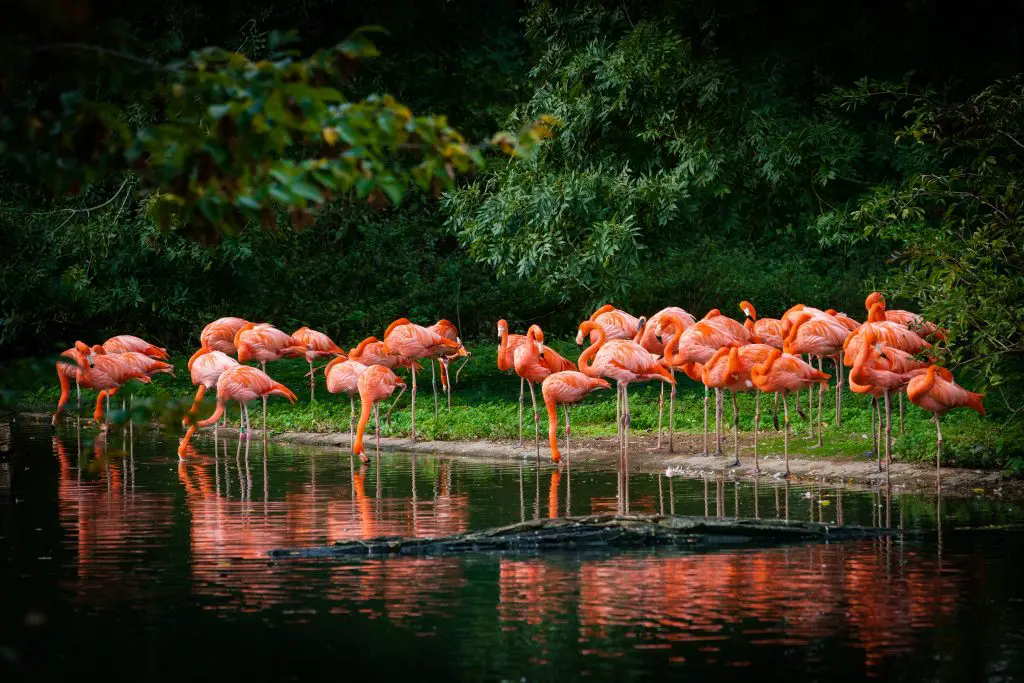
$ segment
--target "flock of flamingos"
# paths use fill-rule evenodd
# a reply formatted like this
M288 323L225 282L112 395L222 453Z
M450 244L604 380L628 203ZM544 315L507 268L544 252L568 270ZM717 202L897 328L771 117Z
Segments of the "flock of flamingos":
M528 385L533 405L537 446L539 456L539 416L534 385L539 383L546 408L552 461L562 460L557 440L559 404L563 407L567 451L570 432L569 407L596 389L611 389L610 379L617 384L617 423L620 457L628 455L630 420L629 384L656 380L663 383L659 407L659 447L664 403L664 384L670 384L669 449L673 446L676 369L704 384L704 453L708 452L708 390L715 389L717 453L721 453L721 416L724 389L732 395L735 466L739 464L738 417L735 392L755 391L754 470L759 471L757 445L761 393L775 394L775 415L781 395L784 415L786 472L788 476L789 413L787 395L794 394L798 412L800 391L807 389L813 419L813 386L818 385L818 440L821 444L823 396L832 376L823 372L823 359L832 359L836 370L835 423L840 425L845 366L851 391L871 396L881 433L880 397L885 405L885 462L891 466L891 395L905 392L911 402L932 413L937 430L937 466L941 461L942 436L938 418L952 408L965 406L985 415L980 395L956 385L950 372L928 358L929 338L943 338L944 331L914 313L887 309L884 298L876 291L866 298L867 321L861 324L844 314L797 304L778 319L759 318L751 303L741 302L745 325L713 309L699 321L680 307L668 307L647 319L605 305L578 326L577 344L591 341L575 364L545 345L542 328L532 324L526 335L510 334L505 319L496 323L500 341L497 364L500 371L512 370L521 378L519 410L520 445L522 441L523 384ZM242 433L252 435L247 404L261 397L265 427L267 396L278 395L297 401L295 393L266 374L266 363L286 357L304 357L309 364L311 400L315 391L316 359L332 358L323 368L328 392L349 395L354 419L354 397L358 394L362 405L351 448L366 462L364 434L373 411L379 450L379 404L401 387L396 403L407 387L394 371L404 367L411 373L411 433L415 440L416 372L423 360L440 363L442 388L451 396L448 366L453 359L469 355L454 325L444 319L426 328L403 318L392 322L380 340L370 336L346 354L326 334L304 327L290 335L272 326L229 317L210 322L201 333L201 348L187 361L193 384L198 386L178 453L183 455L196 428L219 424L228 401L239 401ZM69 398L71 385L99 391L93 418L103 421L103 402L131 380L147 383L157 373L173 373L166 351L132 335L121 335L91 347L80 341L64 352L56 367L62 393L52 422L55 426ZM197 422L194 415L206 391L216 389L217 407L211 416ZM874 427L872 441L882 471L882 448L876 444ZM245 364L257 360L262 370Z

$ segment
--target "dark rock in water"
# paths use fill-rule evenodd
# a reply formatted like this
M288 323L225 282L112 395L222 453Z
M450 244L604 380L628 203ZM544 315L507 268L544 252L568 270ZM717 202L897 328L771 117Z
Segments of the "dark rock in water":
M405 555L558 550L606 547L625 548L661 546L700 549L729 545L841 540L892 535L895 530L772 520L730 520L658 515L594 515L581 517L535 520L502 527L437 538L411 538L389 537L340 542L324 547L273 550L269 553L272 558L356 557L395 554Z

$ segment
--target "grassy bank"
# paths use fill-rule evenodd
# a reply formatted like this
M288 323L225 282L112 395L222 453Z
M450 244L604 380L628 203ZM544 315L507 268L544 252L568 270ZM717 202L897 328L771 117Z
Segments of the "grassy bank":
M519 378L497 371L495 361L497 347L494 343L470 344L473 354L454 388L450 413L437 381L440 409L435 420L430 370L418 374L417 432L422 438L440 440L517 439ZM943 420L944 464L967 467L1024 471L1024 426L1001 411L997 401L990 399L988 418L966 410L951 411ZM346 431L349 426L349 398L328 394L319 373L315 403L309 402L308 367L303 360L282 360L267 367L270 374L293 389L301 400L293 406L276 396L269 401L268 428L279 431ZM843 424L839 430L832 426L834 395L831 391L824 398L824 447L819 450L808 436L808 422L792 412L791 456L812 458L826 456L866 457L870 450L870 402L861 395L844 394ZM167 429L175 429L195 392L186 369L187 355L175 354L172 358L178 377L158 376L150 386L134 384L130 391L142 399L136 419L145 419L144 406L161 413ZM21 409L53 411L60 391L53 371L43 366L44 378L40 377L39 364L22 361L4 367L5 388ZM927 413L905 401L905 432L899 435L894 399L894 457L906 461L928 461L934 458L935 429ZM572 411L573 434L590 437L614 436L615 393L603 390L592 395ZM678 373L679 385L676 415L676 430L700 434L703 423L703 387ZM657 427L659 386L651 384L630 388L633 432L654 432ZM771 423L771 397L762 398L762 452L782 452L782 432L775 432ZM411 430L407 391L383 435L404 436ZM738 395L741 431L753 429L754 395ZM728 429L723 448L731 448L732 403L726 395L724 419ZM532 438L532 409L527 391L523 422L527 438ZM571 359L578 356L576 345L555 342L553 346ZM547 420L537 387L542 439L546 433ZM84 392L84 411L90 414L95 392ZM205 416L213 410L213 399L209 397L199 412ZM259 426L259 405L253 404L254 426ZM124 419L126 415L114 413L112 419ZM668 410L666 393L665 424L667 429ZM229 414L237 420L236 407ZM800 403L806 409L806 393ZM74 410L74 395L69 406Z

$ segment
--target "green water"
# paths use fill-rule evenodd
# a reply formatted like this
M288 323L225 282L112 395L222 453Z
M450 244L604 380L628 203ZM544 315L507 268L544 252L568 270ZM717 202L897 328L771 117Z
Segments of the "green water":
M862 680L865 676L909 680L1011 680L1024 675L1024 596L1022 536L1012 532L968 531L971 526L1024 521L1016 502L806 487L773 480L752 484L631 473L624 485L615 471L562 469L528 458L494 466L443 455L384 454L367 467L358 466L343 452L222 439L200 438L188 458L179 464L174 441L148 429L96 439L95 431L68 424L54 436L47 425L18 424L0 458L0 680L54 680L98 674L106 680L300 680L321 678L514 680L680 678L707 680ZM878 540L694 553L667 550L353 560L270 561L268 550L387 535L424 536L446 534L541 517L617 510L627 505L632 512L798 519L892 527L916 533Z

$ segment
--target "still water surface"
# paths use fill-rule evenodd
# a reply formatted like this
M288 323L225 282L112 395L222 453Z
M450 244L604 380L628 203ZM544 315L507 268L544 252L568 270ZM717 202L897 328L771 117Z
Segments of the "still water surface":
M860 680L866 677L911 680L1012 680L1024 675L1024 538L1015 532L963 530L967 527L1024 521L1024 514L1014 502L847 491L773 481L751 484L632 473L628 478L630 511L726 517L784 518L903 528L905 536L865 541L695 553L667 550L371 559L269 561L268 550L387 535L436 536L542 517L612 511L627 503L616 472L536 466L533 458L496 465L437 455L385 454L364 468L343 452L232 440L199 439L189 458L179 463L174 442L148 429L94 440L95 432L70 426L53 436L47 425L22 424L0 464L0 680L47 680L98 673L110 680L300 680L316 676L478 680L627 679L663 677L715 680Z

